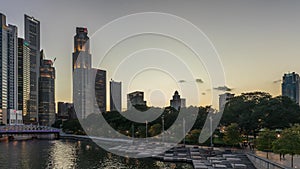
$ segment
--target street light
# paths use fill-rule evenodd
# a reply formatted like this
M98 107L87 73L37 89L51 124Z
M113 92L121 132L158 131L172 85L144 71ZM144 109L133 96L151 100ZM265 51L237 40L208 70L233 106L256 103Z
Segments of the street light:
M185 146L185 118L183 118L183 136L184 138L183 143Z
M146 119L146 141L147 143L148 131L148 121Z
M132 124L132 141L134 141L134 124Z
M210 137L211 135L210 140L210 145L212 149L213 147L213 138L212 125L212 116L209 117L210 121Z
M164 115L162 115L162 141L164 144Z

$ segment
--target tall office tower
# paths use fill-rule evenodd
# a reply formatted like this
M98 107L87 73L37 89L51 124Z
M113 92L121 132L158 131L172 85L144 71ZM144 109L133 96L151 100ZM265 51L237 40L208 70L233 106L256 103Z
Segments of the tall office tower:
M17 96L18 96L17 82L18 78L17 74L18 62L18 50L17 48L18 44L17 27L12 25L8 25L7 33L8 33L7 39L8 43L8 50L7 55L8 53L7 68L7 86L8 98L7 109L11 109L15 111L18 109L18 100Z
M15 119L10 120L11 114L17 111L17 91L18 93L17 86L17 27L12 25L6 25L6 16L0 13L0 21L1 25L0 32L0 74L1 74L0 81L1 85L0 88L1 92L0 103L0 124L7 124L8 121L10 124L15 123Z
M122 84L121 82L117 82L113 80L111 80L110 83L110 111L116 111L121 112L122 110L122 102L121 100L122 96L121 92L122 94Z
M92 78L96 76L97 70L91 69L91 56L89 46L89 40L87 28L76 27L76 34L74 37L74 41L73 64L73 97L74 107L76 111L77 116L79 119L83 119L87 117L91 113L93 113L95 106L95 98L91 98L92 92L95 92L95 88L93 89L91 88ZM95 85L95 77L93 82Z
M170 100L170 106L177 110L180 110L181 106L181 99L179 94L178 91L175 91L174 96L173 94L173 98L174 99Z
M144 101L144 92L140 91L137 91L127 94L127 110L131 109L133 107L131 106L136 106L140 105L142 106L146 106L146 101Z
M0 101L0 124L6 124L7 122L7 96L7 72L8 52L7 33L6 16L0 13L0 57Z
M106 71L104 70L96 69L96 75L94 79L95 85L95 99L96 97L95 109L99 109L101 113L106 112ZM92 82L93 82L93 77L92 80L91 78Z
M41 58L40 68L39 89L39 112L38 116L39 124L45 126L51 126L55 121L55 67L54 69L53 64L52 60L48 60L44 58L43 49L40 54Z
M293 72L291 73L284 74L282 82L282 94L283 96L287 96L293 100L297 103L299 104L299 88L300 82L299 75L297 73Z
M28 44L24 39L20 38L18 38L18 110L22 110L23 116L24 118L28 117L27 114L27 106L29 101L30 95L30 50ZM29 121L29 119L24 119L24 121Z
M219 111L224 110L226 104L230 99L234 97L234 94L229 93L225 93L220 95L219 96Z
M34 18L27 15L24 15L24 24L25 30L24 32L25 36L25 40L28 42L30 50L30 99L28 105L28 110L26 119L29 119L29 121L25 121L25 123L37 123L38 121L38 98L39 94L38 89L39 89L38 85L39 81L40 61L40 22Z

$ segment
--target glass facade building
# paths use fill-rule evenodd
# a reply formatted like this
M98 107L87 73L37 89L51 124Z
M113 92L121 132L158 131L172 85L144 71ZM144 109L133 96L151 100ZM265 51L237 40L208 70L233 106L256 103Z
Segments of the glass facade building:
M44 55L42 50L40 56L42 56L41 59L40 68L39 89L39 112L38 116L39 124L43 126L51 126L55 121L55 71L55 67L54 69L52 60L50 60L44 59Z
M38 90L39 88L38 86L39 82L40 60L40 22L33 17L27 16L29 15L24 15L24 22L25 32L24 30L25 40L28 42L30 50L30 99L28 105L27 117L24 119L29 119L23 122L27 123L37 123L38 121L38 98L39 94Z
M122 110L122 84L121 82L117 82L112 80L110 82L110 111L116 111L121 112Z
M96 69L96 77L94 78L95 84L95 95L96 101L95 108L99 108L100 112L106 112L106 71L104 70Z
M22 110L23 116L24 118L28 117L27 114L28 104L30 97L30 50L28 44L24 39L20 38L18 38L18 110ZM29 119L26 119L26 121L29 121Z
M94 105L91 98L91 90L90 85L91 77L91 56L89 46L89 41L88 32L87 28L77 27L76 30L76 34L74 37L74 41L73 64L73 97L74 107L76 111L77 115L78 118L83 119L85 118L94 111Z
M8 105L7 109L17 110L18 108L18 100L17 96L18 96L17 82L18 78L17 74L18 62L18 48L17 50L18 42L18 37L17 33L18 31L16 26L12 25L8 25L7 34L8 32L7 39L8 44L7 46L8 48L7 52L8 56L7 65L7 87L8 97L7 102L8 100L7 107Z
M13 25L6 25L6 16L0 13L0 25L1 23L0 30L0 93L0 124L7 124L8 120L8 111L12 109L12 112L16 112L18 107L17 106L18 97L17 92L18 92L17 85L17 31L17 27Z
M7 55L8 53L7 48L8 50L7 43L7 33L6 16L0 13L0 57L0 101L0 124L6 124L7 122L7 78Z

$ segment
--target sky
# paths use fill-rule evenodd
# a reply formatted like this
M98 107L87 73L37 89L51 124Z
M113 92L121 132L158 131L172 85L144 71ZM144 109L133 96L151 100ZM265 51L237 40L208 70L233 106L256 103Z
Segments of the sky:
M84 1L80 0L47 0L13 0L7 1L1 0L0 12L6 15L7 23L17 25L19 37L23 37L24 13L33 16L41 22L41 46L44 50L47 58L56 59L55 65L57 73L56 80L56 101L72 102L72 66L73 38L77 27L87 27L91 38L91 51L93 58L93 66L107 70L108 74L107 80L112 79L123 82L123 107L126 107L126 93L136 90L143 90L148 104L155 106L164 106L168 105L174 91L178 90L182 97L187 98L187 105L208 105L212 104L217 108L217 97L212 102L213 92L222 93L221 86L213 86L212 77L205 64L199 60L192 60L197 57L181 43L169 37L146 34L131 37L114 46L103 58L101 55L103 48L111 39L117 38L117 34L127 31L135 30L139 24L144 25L152 22L146 19L138 23L134 21L131 26L117 27L112 27L111 34L107 34L106 39L100 38L104 36L100 31L102 27L119 18L136 13L151 12L165 13L182 18L186 21L186 25L193 24L202 31L209 40L218 54L226 81L225 85L232 90L231 92L236 94L258 90L268 92L274 96L281 95L281 80L284 73L296 71L300 74L300 32L300 1L296 0L229 0L225 1L215 0L184 1L168 0L155 0L151 1L141 0L88 0ZM177 30L182 30L182 35L192 35L185 26L169 28L170 32ZM160 24L172 25L171 21L163 22ZM201 41L201 39L194 38L193 42ZM160 25L152 25L153 29L160 26ZM206 44L199 44L200 48Z

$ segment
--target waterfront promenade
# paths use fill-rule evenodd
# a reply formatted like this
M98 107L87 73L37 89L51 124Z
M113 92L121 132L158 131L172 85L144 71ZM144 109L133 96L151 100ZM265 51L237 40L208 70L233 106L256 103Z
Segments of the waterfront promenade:
M242 153L235 153L227 152L223 149L214 148L214 150L208 147L203 147L192 145L176 145L171 143L153 142L133 142L132 139L113 139L97 137L83 136L65 134L61 134L61 138L69 139L84 140L89 140L93 139L94 142L110 142L119 143L115 146L111 146L108 150L117 154L130 155L141 158L146 157L151 157L158 160L166 162L172 162L187 163L192 164L195 169L221 169L230 168L251 169L255 169L254 165L251 162L248 158L246 154ZM163 151L167 147L174 147L164 152Z
M288 167L292 166L291 165L291 156L289 155L285 155L285 158L280 160L279 154L271 153L269 153L269 160L282 165ZM294 168L300 168L300 156L298 155L294 155ZM260 157L266 158L266 152L256 151L253 153Z

